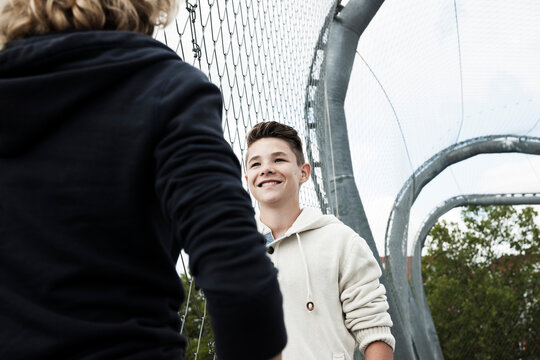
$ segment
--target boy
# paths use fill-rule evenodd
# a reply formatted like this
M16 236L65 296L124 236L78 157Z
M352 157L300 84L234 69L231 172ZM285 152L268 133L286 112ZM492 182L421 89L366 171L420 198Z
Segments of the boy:
M301 141L295 129L286 125L272 121L256 124L247 137L248 148L246 160L247 173L245 177L251 193L260 204L259 230L263 233L267 241L269 255L279 271L278 278L283 295L285 320L289 341L283 352L283 360L318 359L333 359L352 360L355 344L365 354L366 360L381 359L392 359L395 341L390 331L392 322L388 313L384 286L378 282L382 272L367 244L358 234L331 215L322 215L318 210L306 208L300 210L299 199L300 186L309 179L311 168L304 160Z

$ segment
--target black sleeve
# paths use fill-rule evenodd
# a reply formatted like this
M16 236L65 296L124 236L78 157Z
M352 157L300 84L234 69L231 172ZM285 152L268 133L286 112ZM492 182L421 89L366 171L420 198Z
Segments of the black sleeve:
M265 254L262 236L257 232L252 205L249 196L242 186L240 165L229 144L224 140L221 125L222 97L218 89L198 70L186 66L186 70L175 73L164 90L159 111L161 117L166 117L166 130L156 149L157 175L156 190L164 210L173 225L174 234L189 256L189 267L198 287L204 290L212 322L219 360L265 360L279 353L287 342L283 319L282 298L277 281L275 269Z

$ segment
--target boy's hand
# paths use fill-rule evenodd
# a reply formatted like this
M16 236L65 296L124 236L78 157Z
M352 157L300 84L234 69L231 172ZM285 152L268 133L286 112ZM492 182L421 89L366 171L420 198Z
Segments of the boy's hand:
M268 360L281 360L282 358L281 353L276 356Z
M391 347L385 343L381 341L377 341L368 345L365 351L365 360L393 360L393 351Z

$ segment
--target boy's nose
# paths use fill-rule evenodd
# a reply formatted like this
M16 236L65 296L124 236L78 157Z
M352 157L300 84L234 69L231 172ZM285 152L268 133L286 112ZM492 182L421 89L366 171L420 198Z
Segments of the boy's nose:
M266 165L261 168L261 175L272 174L274 171L271 165Z

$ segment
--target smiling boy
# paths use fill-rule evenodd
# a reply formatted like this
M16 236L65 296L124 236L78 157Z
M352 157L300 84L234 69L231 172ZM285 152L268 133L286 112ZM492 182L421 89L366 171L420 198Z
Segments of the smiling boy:
M269 256L279 271L278 278L282 292L286 327L289 335L289 342L283 352L283 360L317 359L352 360L355 345L365 354L366 360L382 359L392 359L395 341L390 331L392 323L389 315L384 286L378 282L382 272L364 239L332 215L323 215L316 209L300 208L299 195L301 185L310 179L311 166L305 162L300 138L292 127L272 121L257 124L250 132L247 139L248 149L246 160L247 173L245 177L251 193L260 205L259 229L267 240Z

